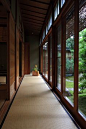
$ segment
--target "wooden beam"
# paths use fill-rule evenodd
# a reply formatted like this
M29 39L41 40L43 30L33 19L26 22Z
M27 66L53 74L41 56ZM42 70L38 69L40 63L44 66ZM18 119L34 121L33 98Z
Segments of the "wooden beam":
M31 1L43 4L49 5L49 3L47 2L42 1L42 2L38 0L29 0Z
M28 15L35 17L36 17L44 19L45 15L44 17L40 17L38 14L38 16L26 13L22 13L22 16L26 15L30 16Z
M25 23L32 25L30 24L36 25L40 27L41 27L43 26L38 23L27 21L22 22L24 23L27 24Z
M46 16L46 12L45 14L37 11L33 11L29 9L30 10L21 8L21 11L33 12L34 13L41 14Z
M42 22L45 20L43 19L42 21L41 18L34 17L36 18L34 18L30 16L30 17L23 16L23 19L27 19L34 20Z
M21 3L19 4L21 5L29 7L32 7L44 10L48 10L47 9L39 7L37 7L32 5Z
M34 29L40 29L42 28L35 25L30 25L32 24L28 25L30 24L25 24L25 28L26 27L29 29L31 28L33 32ZM30 28L28 28L28 27L29 27Z
M36 21L29 19L31 20L25 19L23 19L23 22L31 22L32 23L43 24L43 22L38 21L34 22Z

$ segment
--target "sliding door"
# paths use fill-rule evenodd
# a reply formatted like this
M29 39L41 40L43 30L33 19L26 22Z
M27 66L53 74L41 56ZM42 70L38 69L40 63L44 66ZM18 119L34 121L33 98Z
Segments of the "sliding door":
M56 29L56 48L57 52L56 50L57 58L57 64L56 62L57 66L57 75L56 73L57 79L57 85L56 85L59 91L60 90L61 92L61 47L62 49L61 44L61 25L60 23Z
M51 84L52 82L52 36L50 36L49 39L50 43L49 41L50 45L48 46L50 46L49 50L50 48L49 52L50 58L49 57L50 64L49 68L50 72L50 75L49 80Z
M80 0L79 5L79 60L78 58L79 62L79 67L78 72L79 70L78 79L78 108L81 115L86 118L86 0Z
M46 76L44 77L48 79L48 40L44 43L43 48L43 75Z
M65 39L64 44L65 42L65 48L62 49L65 49L65 69L64 67L65 75L65 82L63 88L64 86L64 94L65 98L69 101L70 104L74 105L74 7L72 7L66 15L65 18L66 18L65 21L65 25L66 23L65 28Z

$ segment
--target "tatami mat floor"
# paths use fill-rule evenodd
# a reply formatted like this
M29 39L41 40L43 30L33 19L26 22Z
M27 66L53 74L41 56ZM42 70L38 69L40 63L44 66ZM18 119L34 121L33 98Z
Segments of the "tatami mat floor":
M53 93L50 90L44 81L41 77L42 76L35 77L37 76L26 75L23 80L21 85L16 96L8 114L2 127L2 129L77 129L77 128L68 115L58 101L55 97Z

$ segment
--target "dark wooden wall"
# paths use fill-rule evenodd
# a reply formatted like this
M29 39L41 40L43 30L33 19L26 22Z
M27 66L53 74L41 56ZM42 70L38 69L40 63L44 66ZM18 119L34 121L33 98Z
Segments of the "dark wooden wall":
M7 78L7 84L2 84L2 86L0 86L0 98L8 99L9 97L9 99L12 98L12 97L17 89L19 85L19 40L21 39L19 35L19 31L17 27L16 28L16 32L15 29L15 22L11 13L3 13L3 15L1 11L0 18L0 42L3 42L1 43L6 42L7 44L7 58L6 56L7 62L6 61L7 68L8 68L6 72L8 73L6 74L10 76L7 76L8 80ZM24 45L23 40L21 40L22 44L22 78L24 75ZM15 36L16 34L16 38L15 40Z
M7 16L7 12L2 8L0 8L0 43L3 45L5 42L7 48L7 29L8 31L7 26L7 20L8 20ZM4 51L4 57L0 60L0 75L1 75L4 71L7 76L7 64L4 63L7 63L7 51L8 50ZM0 87L0 99L7 99L7 84L1 84ZM3 61L1 61L2 60L3 58ZM3 64L3 69L2 67Z
M10 78L10 97L14 94L15 88L15 23L13 18L11 14L9 16L9 54L10 64L8 65L10 65L9 69L10 75L9 80Z
M30 44L29 43L25 43L24 48L24 74L30 74Z
M24 43L22 41L22 78L24 75Z
M17 28L16 29L16 71L15 69L16 75L16 90L18 88L19 84L19 32Z

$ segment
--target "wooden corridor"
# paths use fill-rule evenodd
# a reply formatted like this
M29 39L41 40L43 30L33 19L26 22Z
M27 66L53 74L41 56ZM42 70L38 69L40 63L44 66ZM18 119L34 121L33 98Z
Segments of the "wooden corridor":
M29 75L25 75L21 85L13 102L6 118L4 123L2 127L2 129L74 129L78 128L76 126L70 118L59 102L49 88L43 79L39 75L38 77Z

